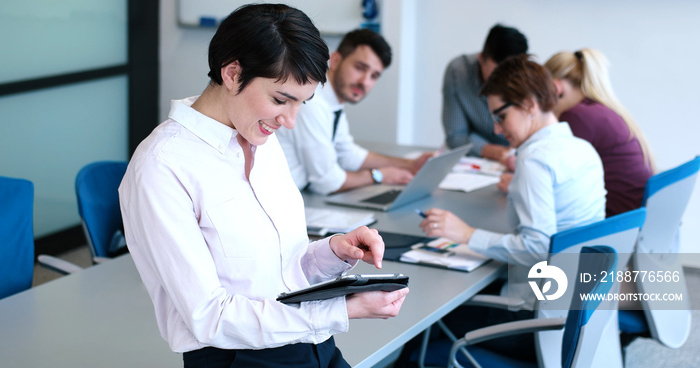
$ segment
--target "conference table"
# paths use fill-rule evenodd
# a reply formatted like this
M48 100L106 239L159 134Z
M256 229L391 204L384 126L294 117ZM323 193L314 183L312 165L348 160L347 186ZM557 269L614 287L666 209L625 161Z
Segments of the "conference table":
M464 272L396 262L384 261L382 270L378 270L372 266L361 263L353 269L352 273L402 273L409 276L409 294L401 309L399 316L385 320L351 320L349 332L335 335L336 343L346 360L354 367L373 367L399 349L409 340L420 333L503 274L507 268L504 264L491 261L470 272ZM376 222L370 226L383 231L421 236L425 236L418 227L422 219L414 209L426 210L433 207L449 210L473 226L497 232L513 232L514 226L506 217L506 196L494 185L466 193L458 191L437 190L429 197L386 212L373 211ZM361 145L375 152L394 155L413 155L431 148L400 146L388 144L363 142ZM305 206L312 207L341 209L345 207L325 204L325 197L303 192Z
M152 304L129 254L120 257L0 300L0 365L11 367L51 366L56 367L163 367L182 366L182 355L171 352L158 331ZM470 272L463 272L389 261L385 261L381 271L361 262L351 273L402 273L410 277L410 292L398 316L390 319L351 320L349 332L335 335L336 342L346 360L354 367L369 367L380 366L405 343L504 273L506 265L491 261ZM426 209L434 207L450 209L472 225L495 231L510 231L505 216L506 197L492 185L469 193L437 190L432 196L389 212L375 212L377 222L371 226L384 231L421 235L418 225L421 219L415 212L415 208ZM303 192L306 206L327 206L323 197ZM387 150L396 153L396 147L388 146Z

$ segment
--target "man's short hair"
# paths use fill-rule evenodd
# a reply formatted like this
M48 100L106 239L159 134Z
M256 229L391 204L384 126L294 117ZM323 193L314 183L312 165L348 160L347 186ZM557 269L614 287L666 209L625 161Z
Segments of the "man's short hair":
M384 38L379 34L368 29L356 29L346 34L340 43L337 50L344 58L353 52L359 45L368 45L380 59L385 69L391 64L392 56L391 48Z
M282 82L291 77L301 84L305 84L311 81L325 83L329 56L328 48L317 29L307 15L297 9L281 4L253 4L240 7L230 14L219 26L210 43L208 59L210 71L208 75L211 79L211 83L222 84L221 69L237 60L241 66L239 94L255 77L272 78Z
M527 53L528 49L528 45L526 37L516 29L511 27L507 27L496 23L490 30L485 42L482 52L482 58L486 59L489 58L498 64L510 56Z

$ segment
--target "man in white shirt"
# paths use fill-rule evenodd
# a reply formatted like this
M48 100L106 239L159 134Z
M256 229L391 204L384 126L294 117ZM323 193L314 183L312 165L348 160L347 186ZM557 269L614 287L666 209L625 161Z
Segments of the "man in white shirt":
M359 29L346 34L336 51L331 54L327 84L318 86L314 98L300 108L294 129L280 129L276 133L285 153L293 179L300 190L306 189L323 195L376 183L407 184L432 153L426 153L414 160L388 156L369 151L355 144L343 109L345 103L356 104L365 97L391 62L391 48L381 35L366 29Z

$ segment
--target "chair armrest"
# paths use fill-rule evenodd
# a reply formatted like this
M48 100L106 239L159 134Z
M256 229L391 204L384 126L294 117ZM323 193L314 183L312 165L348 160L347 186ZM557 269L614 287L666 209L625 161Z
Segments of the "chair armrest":
M563 329L566 322L566 318L538 318L534 319L510 322L491 326L479 329L466 333L464 337L458 340L452 345L448 361L448 368L457 367L464 368L457 360L457 355L458 351L462 353L469 361L473 367L482 368L478 363L464 347L497 338L519 334L550 330L558 330Z
M43 267L53 271L61 274L66 275L78 272L83 270L83 268L72 263L52 256L42 254L37 257L39 264Z
M473 345L487 340L519 334L550 330L556 330L563 329L567 318L535 318L537 319L523 320L499 324L482 328L472 331L466 333L464 337L465 345Z
M470 299L463 303L463 305L470 306L474 306L494 308L500 309L519 310L524 309L525 300L517 298L511 298L498 295L479 294L474 296Z

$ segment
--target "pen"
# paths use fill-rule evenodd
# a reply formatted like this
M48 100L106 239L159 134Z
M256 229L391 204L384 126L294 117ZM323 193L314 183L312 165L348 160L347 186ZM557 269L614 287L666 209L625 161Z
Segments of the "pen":
M428 217L427 216L424 212L419 209L415 209L415 212L420 216L424 218Z
M426 245L421 246L417 249L419 249L435 253L440 255L446 257L454 255L454 252L444 249L434 247Z
M433 244L433 242L427 245L434 248L446 250L454 247L458 245L457 243L454 243L450 241L445 241L438 244Z
M454 254L453 252L446 249L443 249L427 245L427 244L422 243L418 243L411 246L411 249L416 250L422 250L432 252L445 257L450 256Z

